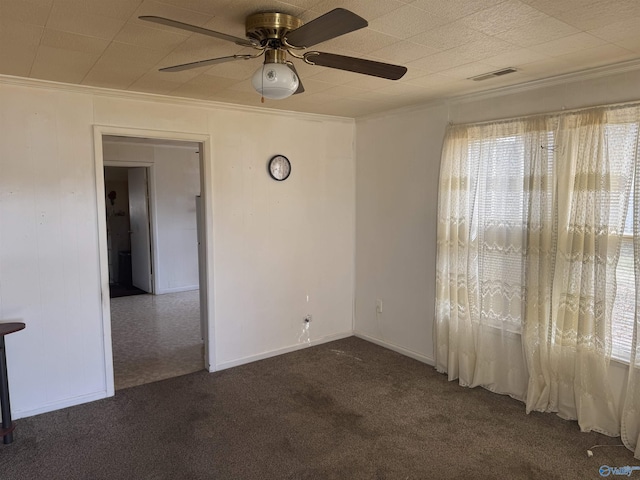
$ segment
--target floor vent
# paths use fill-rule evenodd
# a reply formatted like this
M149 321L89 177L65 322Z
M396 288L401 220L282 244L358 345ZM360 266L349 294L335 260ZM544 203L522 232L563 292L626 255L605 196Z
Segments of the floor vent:
M486 80L492 78L497 77L516 72L518 69L510 67L499 70L479 75L474 77L470 77L469 79L475 81L479 81Z

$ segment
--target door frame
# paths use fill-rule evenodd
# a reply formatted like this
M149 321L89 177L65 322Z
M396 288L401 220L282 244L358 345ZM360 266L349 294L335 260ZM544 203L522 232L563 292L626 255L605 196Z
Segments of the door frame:
M214 251L213 184L213 159L210 135L181 132L144 129L103 125L94 125L93 129L98 223L99 268L100 272L102 319L106 396L115 395L112 342L107 242L106 225L106 208L104 178L103 136L118 136L180 141L197 142L201 143L200 162L200 171L201 193L204 208L205 266L206 285L200 285L199 288L205 288L207 301L205 314L204 359L205 367L210 373L216 370L215 358L214 283Z
M155 295L157 291L156 284L156 270L159 259L156 240L157 236L156 209L156 200L155 196L156 192L155 181L155 166L153 162L125 161L103 161L103 167L132 168L143 167L147 169L147 180L148 198L149 220L150 224L149 227L152 271L151 285L152 289L150 293Z

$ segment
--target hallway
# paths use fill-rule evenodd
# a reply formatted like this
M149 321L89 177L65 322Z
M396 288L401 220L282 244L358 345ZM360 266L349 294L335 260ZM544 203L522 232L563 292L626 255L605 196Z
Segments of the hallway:
M138 295L111 299L111 315L115 384L116 390L157 381L194 372L204 368L203 351L204 347L200 331L199 290L157 295Z

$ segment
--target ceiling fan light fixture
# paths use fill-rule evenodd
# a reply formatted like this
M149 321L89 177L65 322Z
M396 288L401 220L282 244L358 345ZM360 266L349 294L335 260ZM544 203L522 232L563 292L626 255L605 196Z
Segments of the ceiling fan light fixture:
M289 97L295 93L299 85L299 80L296 74L286 64L280 63L263 63L254 74L252 78L252 84L255 90L265 98L276 100L284 99Z
M408 68L356 57L313 51L301 52L315 45L367 27L368 23L365 19L350 11L343 8L334 9L306 23L301 19L288 14L276 12L262 12L249 15L245 22L245 39L197 26L158 16L139 16L143 20L191 32L209 36L258 50L256 54L237 54L197 61L161 68L162 72L174 72L224 63L237 60L247 60L257 58L264 55L264 64L252 75L252 86L263 98L276 99L284 99L305 91L293 63L287 60L287 54L310 65L315 65L393 80L399 80L406 72Z

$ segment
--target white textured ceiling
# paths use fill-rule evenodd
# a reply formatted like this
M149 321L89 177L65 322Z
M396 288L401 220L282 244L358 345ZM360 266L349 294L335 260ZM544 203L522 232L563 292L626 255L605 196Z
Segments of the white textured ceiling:
M354 117L449 96L494 88L640 58L640 0L296 0L280 1L234 0L0 0L0 73L77 84L266 107ZM261 11L277 11L297 15L307 22L336 7L346 8L369 20L369 27L320 44L313 49L408 66L408 73L398 82L294 62L307 92L282 101L269 101L261 106L259 96L251 87L250 77L260 64L260 60L239 61L175 73L157 72L161 67L250 51L225 41L141 21L139 15L162 16L244 38L245 15ZM466 78L505 67L517 67L517 73L476 83Z

